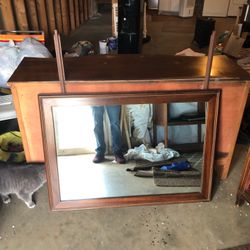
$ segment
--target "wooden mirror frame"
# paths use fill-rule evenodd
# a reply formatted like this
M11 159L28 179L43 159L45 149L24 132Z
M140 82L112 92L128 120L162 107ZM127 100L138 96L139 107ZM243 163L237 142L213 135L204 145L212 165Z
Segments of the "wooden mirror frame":
M141 205L154 205L170 203L181 203L205 201L209 201L211 196L215 144L220 91L218 90L194 90L190 91L179 91L157 92L123 93L100 94L54 95L45 94L39 95L39 99L44 151L47 177L50 208L54 211L59 210L71 210L88 208L109 207L115 207ZM150 103L159 104L172 102L206 102L206 130L203 151L203 173L201 179L201 192L170 194L149 195L105 198L99 198L63 201L60 198L59 181L56 150L56 143L54 130L53 111L53 107L58 107L80 105L113 105L118 104L122 105L131 104L139 104Z

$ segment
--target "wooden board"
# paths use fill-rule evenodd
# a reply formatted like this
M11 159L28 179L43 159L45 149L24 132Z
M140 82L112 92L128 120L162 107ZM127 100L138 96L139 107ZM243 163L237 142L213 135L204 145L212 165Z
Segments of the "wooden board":
M79 9L79 4L78 0L74 0L75 14L75 20L76 26L77 28L80 24L80 20Z
M51 34L53 33L56 28L56 22L55 15L54 6L54 2L50 0L46 0L47 9L47 13L49 28Z
M70 20L70 24L71 30L74 30L76 28L75 15L74 1L69 1L69 10Z
M37 5L37 10L38 16L40 27L40 29L44 31L44 32L48 37L48 30L49 32L48 28L47 15L46 11L45 0L38 0L36 1Z
M81 25L84 21L84 9L83 0L79 0L79 11L80 19L80 23Z
M84 12L84 19L87 20L88 18L88 0L83 0Z
M3 18L4 24L4 28L9 31L16 30L15 20L12 8L11 1L12 0L0 0L1 13Z
M88 18L93 16L92 5L92 1L91 0L87 0L88 9L87 7L88 11Z
M28 18L30 20L29 23L31 29L36 31L39 30L39 26L37 16L36 4L35 0L26 0L26 2Z
M67 0L61 0L61 5L62 17L63 31L65 35L69 34L70 28L69 15L68 11L69 9Z
M24 31L31 30L35 31L42 30L46 35L46 40L52 38L55 28L61 33L65 35L69 34L70 30L73 30L86 20L89 18L90 13L92 9L92 4L91 0L22 0L18 0L14 1L8 0L0 0L0 5L2 17L4 25L4 29L8 31L19 30Z
M28 22L27 20L25 4L24 0L16 0L15 3L15 7L19 10L17 11L16 12L16 17L17 23L19 30L29 30Z
M59 33L62 33L63 29L62 20L62 15L61 4L60 0L55 0L55 10L56 26Z

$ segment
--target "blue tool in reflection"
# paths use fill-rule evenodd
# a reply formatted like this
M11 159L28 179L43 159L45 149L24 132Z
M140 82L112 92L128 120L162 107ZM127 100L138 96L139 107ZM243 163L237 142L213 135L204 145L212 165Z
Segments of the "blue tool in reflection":
M160 167L160 170L165 171L173 170L177 171L181 171L188 170L192 167L191 166L190 162L186 161L181 161L179 162L173 162L170 164L165 165Z

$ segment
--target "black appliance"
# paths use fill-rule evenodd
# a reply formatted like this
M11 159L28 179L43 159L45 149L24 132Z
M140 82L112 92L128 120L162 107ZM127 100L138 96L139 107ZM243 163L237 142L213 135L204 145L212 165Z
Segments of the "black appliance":
M132 54L141 52L142 37L143 27L143 18L144 4L144 0L118 0L118 54Z
M250 5L248 4L244 4L243 7L241 15L239 18L239 23L242 23L242 28L241 32L247 33L246 39L243 45L244 48L249 48L250 46L250 15Z
M204 47L208 46L210 41L210 37L212 33L215 28L215 20L211 18L198 17L196 21L196 25L195 30L194 40L199 46L200 47Z
M250 8L249 4L244 4L242 8L241 14L239 18L239 23L249 22L250 20Z

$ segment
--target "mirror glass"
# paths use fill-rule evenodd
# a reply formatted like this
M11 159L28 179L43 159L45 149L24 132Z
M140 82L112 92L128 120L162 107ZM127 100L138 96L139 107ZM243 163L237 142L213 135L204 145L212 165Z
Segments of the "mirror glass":
M189 193L201 192L203 169L203 153L206 130L206 102L189 102L153 103L131 103L119 106L119 118L123 153L126 160L125 164L116 163L112 147L112 133L107 109L115 104L100 106L104 108L103 125L104 137L106 148L104 161L97 163L93 162L96 152L96 139L94 131L95 125L93 111L96 106L81 103L70 105L56 105L52 107L52 115L56 149L56 156L60 197L61 201L134 196Z

